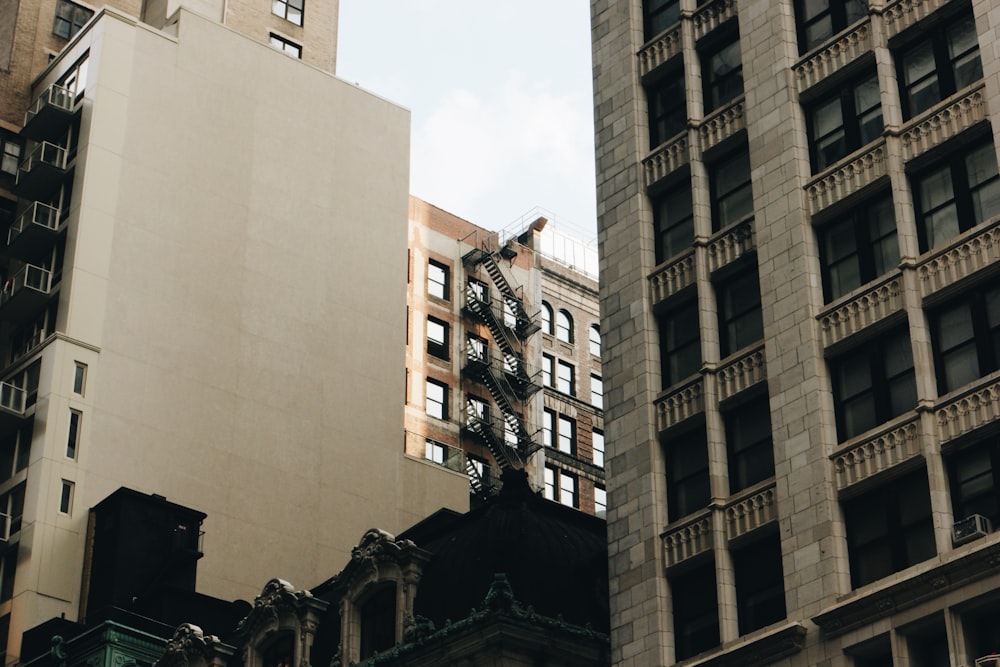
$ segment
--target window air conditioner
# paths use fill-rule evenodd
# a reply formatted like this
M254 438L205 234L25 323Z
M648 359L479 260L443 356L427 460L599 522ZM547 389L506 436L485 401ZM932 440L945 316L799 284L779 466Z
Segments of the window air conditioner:
M992 655L977 658L975 662L975 667L1000 667L1000 655L994 654Z
M958 546L964 544L984 536L991 532L992 528L990 520L982 515L974 514L953 523L953 545ZM998 662L996 667L1000 667L1000 662Z

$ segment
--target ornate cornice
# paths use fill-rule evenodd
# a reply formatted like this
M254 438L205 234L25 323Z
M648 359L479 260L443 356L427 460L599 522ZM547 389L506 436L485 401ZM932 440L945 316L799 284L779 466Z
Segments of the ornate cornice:
M798 622L749 641L745 644L727 649L722 653L694 663L698 667L760 667L773 664L780 659L800 652L804 646L807 628Z
M187 622L177 627L172 638L166 643L166 653L155 663L154 667L186 667L200 665L211 665L217 657L222 657L231 655L235 652L235 648L225 644L215 635L205 635L199 626Z
M278 624L283 613L290 613L303 622L307 620L310 613L319 614L329 606L326 601L316 598L308 590L297 590L288 582L275 577L266 583L260 595L255 598L252 610L237 626L237 633L243 636L252 635L271 625Z

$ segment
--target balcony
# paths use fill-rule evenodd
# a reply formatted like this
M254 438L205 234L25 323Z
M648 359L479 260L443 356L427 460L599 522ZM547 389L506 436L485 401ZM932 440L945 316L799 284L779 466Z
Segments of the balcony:
M60 231L60 209L38 202L34 202L16 219L9 229L6 243L8 252L12 256L24 259L30 259L36 256L40 251L49 249Z
M24 126L21 132L21 136L29 139L41 141L46 138L59 137L65 133L73 116L76 99L75 94L66 88L53 84L44 90L29 108L26 113Z
M45 268L29 264L23 267L10 278L6 282L0 295L0 314L9 321L21 319L36 312L49 298L52 292L52 272Z
M33 200L43 199L45 195L52 192L66 174L67 156L67 151L64 147L45 141L36 145L20 164L18 169L16 185L17 194L23 198Z
M26 404L26 394L23 389L8 382L2 382L0 385L0 430L6 430L20 423L25 418Z

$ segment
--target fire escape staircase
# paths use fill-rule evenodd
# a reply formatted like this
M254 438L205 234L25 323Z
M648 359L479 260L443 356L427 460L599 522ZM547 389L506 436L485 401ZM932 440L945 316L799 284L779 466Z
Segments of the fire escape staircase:
M482 264L500 293L502 302L511 312L515 320L513 330L519 339L525 340L540 329L537 319L530 316L524 307L522 299L507 278L501 266L497 261L497 256L505 256L504 251L511 252L506 248L493 252L478 248L467 253L463 257L463 263L472 267Z

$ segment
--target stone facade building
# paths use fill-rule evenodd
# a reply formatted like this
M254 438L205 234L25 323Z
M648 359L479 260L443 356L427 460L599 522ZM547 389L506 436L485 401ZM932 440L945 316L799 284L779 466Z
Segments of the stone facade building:
M1000 320L997 242L1000 206L996 118L1000 117L1000 55L996 50L1000 4L983 0L804 1L794 0L592 0L604 380L607 407L610 575L614 665L970 665L1000 649L1000 534L1000 451L997 447Z

